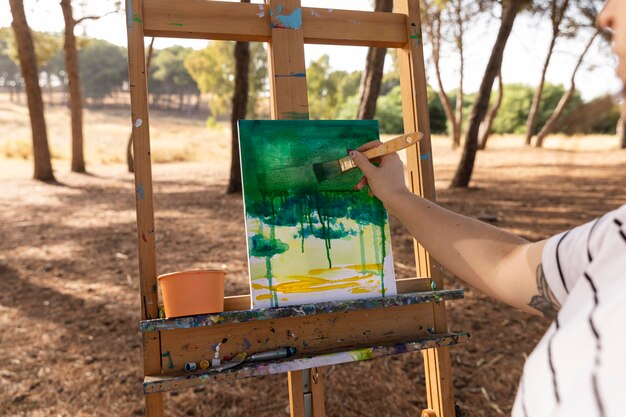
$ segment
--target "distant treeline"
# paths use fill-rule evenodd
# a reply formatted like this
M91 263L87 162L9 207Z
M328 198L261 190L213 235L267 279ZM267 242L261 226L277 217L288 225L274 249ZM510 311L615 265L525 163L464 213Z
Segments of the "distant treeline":
M153 51L149 72L150 103L152 107L189 113L208 112L209 120L226 120L230 112L234 71L233 42L209 42L205 49L199 50L177 46ZM81 38L79 42L79 64L83 97L87 105L101 105L128 90L127 49L102 40ZM352 119L356 117L359 101L359 86L362 71L334 71L326 54L311 62L307 69L307 78L311 119ZM615 133L619 115L618 105L608 96L584 103L576 90L561 118L556 131L568 134L581 133ZM521 134L525 132L527 119L535 88L518 84L504 84L502 104L491 128L495 134ZM61 35L34 32L35 47L39 63L41 84L45 91L66 91L67 87L64 64ZM390 51L387 59L392 58L394 62L390 71L384 74L376 114L382 133L396 133L402 131L402 119L400 85L394 54ZM269 118L269 92L267 78L266 49L259 43L251 46L249 118ZM0 90L7 91L16 97L23 91L23 82L8 27L0 30ZM432 132L442 134L448 133L448 122L438 94L429 85L428 96ZM536 130L543 125L552 113L565 90L561 85L546 84L542 94L542 103ZM463 106L466 124L475 98L475 94L465 94ZM453 89L447 93L454 107L457 95Z

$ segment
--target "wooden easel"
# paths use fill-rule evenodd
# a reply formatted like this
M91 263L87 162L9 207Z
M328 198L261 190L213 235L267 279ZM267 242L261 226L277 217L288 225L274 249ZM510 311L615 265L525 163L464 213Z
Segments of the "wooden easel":
M382 299L324 303L250 311L250 295L225 297L225 313L178 319L158 319L158 302L152 185L144 37L149 36L269 42L269 76L273 119L308 119L304 43L310 43L398 48L405 132L420 131L425 135L418 146L407 149L410 185L413 192L433 200L435 196L419 5L418 0L394 0L394 13L367 12L301 7L300 0L271 0L266 5L197 0L126 0L131 102L134 150L144 367L147 416L163 416L162 392L207 383L277 373L288 372L291 415L295 417L325 417L322 366L423 350L429 409L424 411L424 416L453 417L455 413L448 346L468 340L468 333L448 333L443 300L462 298L461 290L444 290L441 276L425 249L415 242L415 254L418 278L398 279L397 284L399 295ZM186 362L198 362L205 357L209 345L224 339L227 334L229 342L222 345L221 354L232 355L244 349L254 352L295 344L299 352L295 357L267 364L256 364L218 373L199 371L185 373L182 368Z

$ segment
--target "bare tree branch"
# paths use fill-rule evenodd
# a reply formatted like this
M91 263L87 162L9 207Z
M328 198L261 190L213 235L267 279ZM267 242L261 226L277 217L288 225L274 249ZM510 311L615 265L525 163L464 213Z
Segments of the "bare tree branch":
M104 17L109 15L118 13L120 9L116 9L116 10L111 11L104 14L100 16L85 16L79 19L74 19L74 24L75 26L87 20L98 20Z

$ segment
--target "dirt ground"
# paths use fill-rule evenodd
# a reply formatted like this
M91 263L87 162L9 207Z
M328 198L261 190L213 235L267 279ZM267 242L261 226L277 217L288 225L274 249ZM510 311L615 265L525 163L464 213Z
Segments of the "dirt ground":
M31 162L0 158L0 376L0 413L4 416L137 416L143 414L138 285L133 179L122 164L88 165L89 175L69 174L66 160L55 161L60 186L31 181ZM446 207L476 218L490 219L495 225L535 241L586 221L626 202L624 187L626 151L614 150L618 140L604 138L553 139L544 150L520 147L521 138L494 138L492 149L479 154L472 187L466 191L446 188L460 154L450 150L446 138L433 140L439 202ZM228 172L227 159L154 165L158 273L195 268L227 268L227 295L246 293L248 284L241 197L224 195ZM471 331L472 342L451 349L455 394L465 416L496 416L509 414L524 361L549 323L491 300L448 275L446 287L465 289L465 300L448 303L450 329ZM326 368L326 400L328 416L416 416L426 405L422 358L418 353ZM165 394L166 416L287 416L288 400L286 375L280 375L215 385ZM414 276L411 239L401 225L392 218L392 240L398 277Z

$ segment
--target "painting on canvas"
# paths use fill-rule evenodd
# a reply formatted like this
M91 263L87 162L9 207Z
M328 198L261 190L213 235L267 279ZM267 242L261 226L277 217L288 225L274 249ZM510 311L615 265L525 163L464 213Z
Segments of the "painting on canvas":
M379 138L377 121L367 120L333 121L292 120L288 121L241 121L239 123L239 132L247 242L253 308L282 306L323 301L378 297L396 294L395 281L387 212L380 201L368 194L367 190L355 191L354 187L362 173L357 169L318 182L313 165L345 157L347 150Z

